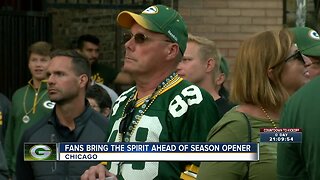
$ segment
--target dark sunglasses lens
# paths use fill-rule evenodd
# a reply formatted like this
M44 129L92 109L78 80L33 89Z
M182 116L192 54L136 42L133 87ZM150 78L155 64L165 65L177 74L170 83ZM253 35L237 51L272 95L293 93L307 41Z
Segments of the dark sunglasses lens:
M125 43L129 41L132 37L132 34L130 33L124 33L123 36L123 43Z
M135 42L141 44L142 42L143 44L146 39L146 36L144 34L138 33L134 35L135 41Z
M305 63L303 56L299 50L297 53L297 59L303 63L304 65Z

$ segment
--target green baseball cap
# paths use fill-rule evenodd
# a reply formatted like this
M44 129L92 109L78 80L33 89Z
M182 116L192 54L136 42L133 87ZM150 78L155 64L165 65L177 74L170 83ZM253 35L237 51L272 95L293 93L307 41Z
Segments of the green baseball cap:
M229 71L229 67L226 59L222 56L221 55L220 69L222 73L224 73L226 77L228 77Z
M135 23L139 24L142 27L151 31L160 33L164 34L172 40L172 41L177 43L182 54L184 54L186 47L188 35L186 25L183 19L179 13L175 10L166 6L162 5L155 5L147 8L140 14L132 13L134 12L124 11L120 12L117 19L119 25L125 28L130 28Z
M318 33L315 30L308 27L296 27L294 28L290 28L294 35L295 41L296 42L299 49L302 53L308 56L315 56L319 57L320 55L320 37Z

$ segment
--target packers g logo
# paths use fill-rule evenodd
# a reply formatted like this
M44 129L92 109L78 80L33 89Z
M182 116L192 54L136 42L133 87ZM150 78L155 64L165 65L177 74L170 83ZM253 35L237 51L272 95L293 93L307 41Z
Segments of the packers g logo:
M149 7L142 12L144 14L154 14L158 13L158 8L155 6L151 6Z
M53 109L55 104L56 103L49 100L48 100L44 102L43 105L45 108L49 109Z
M52 149L48 146L46 145L35 145L33 146L32 146L29 152L30 152L31 156L37 160L44 160L48 158L51 154L52 153Z
M320 36L319 35L316 31L312 30L309 31L309 35L312 39L316 40L320 40Z

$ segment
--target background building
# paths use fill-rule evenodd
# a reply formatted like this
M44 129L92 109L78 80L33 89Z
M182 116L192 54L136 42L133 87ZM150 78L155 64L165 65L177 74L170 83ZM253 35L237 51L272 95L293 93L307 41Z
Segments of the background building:
M163 4L172 7L180 12L186 21L190 32L197 35L205 36L215 41L220 49L223 55L226 56L232 66L238 48L242 40L253 34L264 30L281 28L284 26L295 26L297 6L297 0L178 0L71 0L0 0L0 37L1 41L0 50L0 91L10 97L15 90L25 84L30 78L27 67L27 47L35 41L44 40L50 42L57 48L74 48L77 37L88 33L93 34L100 38L101 42L101 55L100 62L111 66L118 69L122 67L123 46L121 43L121 38L123 31L116 23L116 17L119 12L123 10L131 10L139 12L145 8L153 4ZM318 0L306 0L307 19L306 25L319 30L319 4Z

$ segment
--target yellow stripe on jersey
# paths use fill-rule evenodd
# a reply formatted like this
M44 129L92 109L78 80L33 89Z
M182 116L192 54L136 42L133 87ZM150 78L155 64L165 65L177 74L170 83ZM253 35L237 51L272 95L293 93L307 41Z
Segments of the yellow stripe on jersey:
M165 87L163 89L160 93L159 95L160 95L164 93L175 86L183 80L181 77L177 76L177 78L172 79L172 81ZM138 107L142 105L146 99L150 97L152 95L148 95L144 97L139 99L139 101L138 99L135 105L135 107ZM158 95L156 94L151 98L153 98Z

